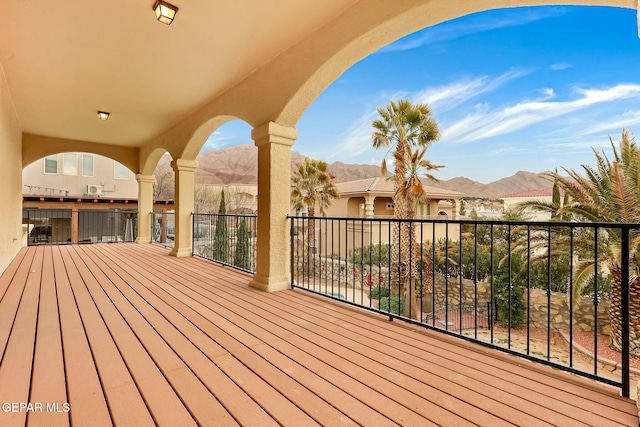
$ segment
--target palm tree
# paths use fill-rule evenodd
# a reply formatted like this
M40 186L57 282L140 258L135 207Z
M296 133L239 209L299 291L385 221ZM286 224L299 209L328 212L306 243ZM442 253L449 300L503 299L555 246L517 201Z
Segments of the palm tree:
M583 164L584 176L575 171L563 169L570 176L564 177L555 172L547 172L544 176L557 183L567 196L570 201L555 212L561 217L591 222L630 223L640 223L640 148L631 132L623 129L617 149L611 137L610 141L613 151L613 160L610 160L604 152L600 153L594 149L596 168ZM613 277L610 314L611 324L611 344L614 349L621 350L621 312L622 294L621 231L613 228L598 233L598 237L601 241L598 247L598 259L591 258L581 261L576 268L576 291L592 280L596 265L604 265ZM637 319L640 313L640 232L630 232L630 271L629 284L631 296L630 303L630 318ZM637 321L631 320L630 333L633 338L630 345L632 354L640 357L640 325Z
M307 252L310 260L314 245L315 237L315 226L313 218L315 217L315 208L319 206L320 215L324 216L333 199L338 196L338 191L333 182L335 176L328 169L328 164L320 160L312 160L305 158L304 162L296 164L296 169L293 173L292 178L292 187L291 200L292 206L295 211L300 211L306 207L309 219L308 224Z
M425 158L427 147L420 148L414 152L413 148L409 145L406 150L404 159L399 158L397 152L395 162L396 166L400 162L404 163L405 176L401 185L396 190L394 199L402 199L406 205L406 219L412 219L416 218L416 207L428 202L428 194L425 190L421 175L428 180L438 182L437 178L427 172L443 168L445 166L435 165ZM415 237L415 226L414 222L408 222L408 229L409 236L407 243L416 256L410 257L408 264L414 277L418 277L417 267L420 262L423 273L423 278L426 282L412 297L409 286L405 288L405 314L412 318L416 316L413 308L419 306L424 293L424 288L431 289L431 283L433 264L432 259L420 259L417 254L421 254L420 244ZM415 300L417 305L409 303Z
M380 118L371 122L374 129L372 137L373 147L377 149L385 147L393 147L393 156L395 160L394 181L395 192L394 197L394 216L399 219L407 219L413 205L406 197L412 195L412 188L420 189L412 185L407 185L407 169L411 167L409 162L413 156L411 149L417 148L423 149L421 160L424 155L424 151L437 141L440 135L438 125L427 105L419 103L415 104L408 100L401 100L397 102L392 100L387 106L378 108ZM392 245L392 261L397 267L397 285L399 289L404 286L404 295L408 297L410 289L407 283L411 266L411 228L408 223L402 222L393 230L393 236L398 245ZM382 173L386 175L386 154L382 164ZM409 310L409 304L405 304L405 310ZM412 153L410 158L407 152ZM411 312L411 317L416 316Z
M416 209L419 205L426 203L429 199L425 190L421 175L429 181L438 182L440 181L427 171L442 169L443 165L435 165L425 158L427 148L423 147L414 152L413 147L407 146L405 158L401 159L396 152L396 165L400 162L404 162L404 167L405 175L400 185L396 187L395 198L400 198L404 200L406 205L406 218L411 219L415 219Z

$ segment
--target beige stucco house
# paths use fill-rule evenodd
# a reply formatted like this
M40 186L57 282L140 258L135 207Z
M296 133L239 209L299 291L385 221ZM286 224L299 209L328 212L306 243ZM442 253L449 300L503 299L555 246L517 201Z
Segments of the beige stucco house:
M153 172L159 159L167 152L171 153L175 175L176 222L174 256L191 256L191 215L194 210L194 172L197 167L196 156L210 134L232 119L242 119L252 127L251 137L258 148L258 233L256 273L250 286L270 291L290 287L288 221L291 148L298 136L296 125L307 108L344 71L373 52L410 33L461 16L490 9L531 5L578 4L637 8L638 0L582 0L563 2L544 0L447 0L415 1L329 0L318 2L292 0L228 2L204 0L175 1L180 10L170 27L156 20L151 1L112 0L108 3L68 1L50 4L32 1L4 1L0 18L0 156L3 160L0 177L3 202L0 207L0 270L4 270L22 246L22 170L33 162L58 153L75 152L99 154L117 161L136 173L140 214L138 243L150 242L150 218L144 214L153 210ZM101 120L97 112L110 112L108 120Z
M344 249L351 250L354 244L357 246L369 242L373 244L388 244L391 236L388 219L394 218L393 211L393 196L395 192L393 181L382 177L377 177L335 184L340 194L326 210L326 217L366 218L373 221L346 221L342 223L328 221L323 225L322 220L315 221L317 242L320 253L327 255ZM458 211L463 193L432 187L425 183L424 187L430 201L416 208L416 219L435 219L439 220L458 219ZM426 222L416 229L416 237L424 242L447 238L458 240L460 225ZM342 247L323 247L326 241ZM334 236L331 240L324 236Z
M545 203L552 203L553 188L547 188L545 189L540 189L526 190L509 194L502 196L505 211L511 209L524 202L535 201L539 201ZM527 210L526 213L528 219L538 221L546 221L550 219L550 214L545 212Z
M393 181L382 177L371 178L340 183L336 184L339 194L338 198L333 201L331 206L327 209L327 216L339 216L373 218L393 218L393 205L394 185ZM425 219L433 218L446 219L457 219L461 198L465 194L429 186L425 182L424 187L430 201L416 209L416 218Z
M24 168L22 177L23 183L23 195L47 195L86 196L136 199L138 195L138 184L133 174L127 167L116 161L106 157L87 153L70 152L72 153L56 153L37 160Z

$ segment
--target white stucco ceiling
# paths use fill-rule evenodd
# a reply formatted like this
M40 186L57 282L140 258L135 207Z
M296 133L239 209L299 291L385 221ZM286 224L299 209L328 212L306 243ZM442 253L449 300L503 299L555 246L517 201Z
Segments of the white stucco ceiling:
M289 0L268 1L260 0L225 1L201 0L172 0L180 9L171 27L158 22L152 10L154 0L65 0L53 3L33 0L2 0L0 19L0 61L7 79L23 132L60 138L108 143L117 145L138 146L163 131L297 42L306 35L330 21L356 0L333 0L311 1ZM110 111L112 117L106 122L98 121L96 110Z

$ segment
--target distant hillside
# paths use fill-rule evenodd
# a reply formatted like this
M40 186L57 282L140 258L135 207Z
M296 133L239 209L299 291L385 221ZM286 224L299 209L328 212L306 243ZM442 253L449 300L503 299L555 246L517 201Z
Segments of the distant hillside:
M510 177L501 179L487 185L499 191L501 196L512 193L528 190L549 188L553 186L549 181L539 176L539 174L524 171L520 171Z
M502 193L488 185L462 177L457 177L449 180L441 180L440 182L430 183L428 184L431 186L459 192L469 196L488 198L499 198Z
M242 144L218 150L212 149L199 154L197 158L199 165L195 175L196 184L219 184L242 183L248 184L257 182L257 148L249 144ZM491 198L499 198L504 195L525 190L548 188L552 185L547 181L539 177L536 173L521 171L514 175L488 184L477 182L464 177L458 177L451 179L429 184L436 187L463 193L468 196ZM347 164L340 162L330 163L330 169L336 176L335 182L342 182L380 176L380 167L375 165L353 164ZM159 177L166 173L171 171L169 155L164 155L154 173ZM294 170L296 164L303 161L305 157L298 152L292 151L291 170Z

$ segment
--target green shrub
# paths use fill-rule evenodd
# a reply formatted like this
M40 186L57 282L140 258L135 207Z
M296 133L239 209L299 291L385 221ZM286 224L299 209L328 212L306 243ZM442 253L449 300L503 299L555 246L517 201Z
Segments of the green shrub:
M401 315L404 313L405 303L405 299L401 298L397 295L393 295L390 297L388 296L381 299L379 307L380 310L399 315Z
M509 292L509 283L503 275L496 282L496 292L495 297L499 312L499 320L503 326L515 328L524 324L526 320L526 305L523 293L524 289L524 285L516 283L511 283L511 292Z
M376 286L371 288L370 295L370 299L377 299L381 298L388 297L390 293L390 289L388 287L380 286Z
M389 262L389 252L390 244L377 244L355 249L352 251L349 257L349 262L358 265L375 265L388 266Z

